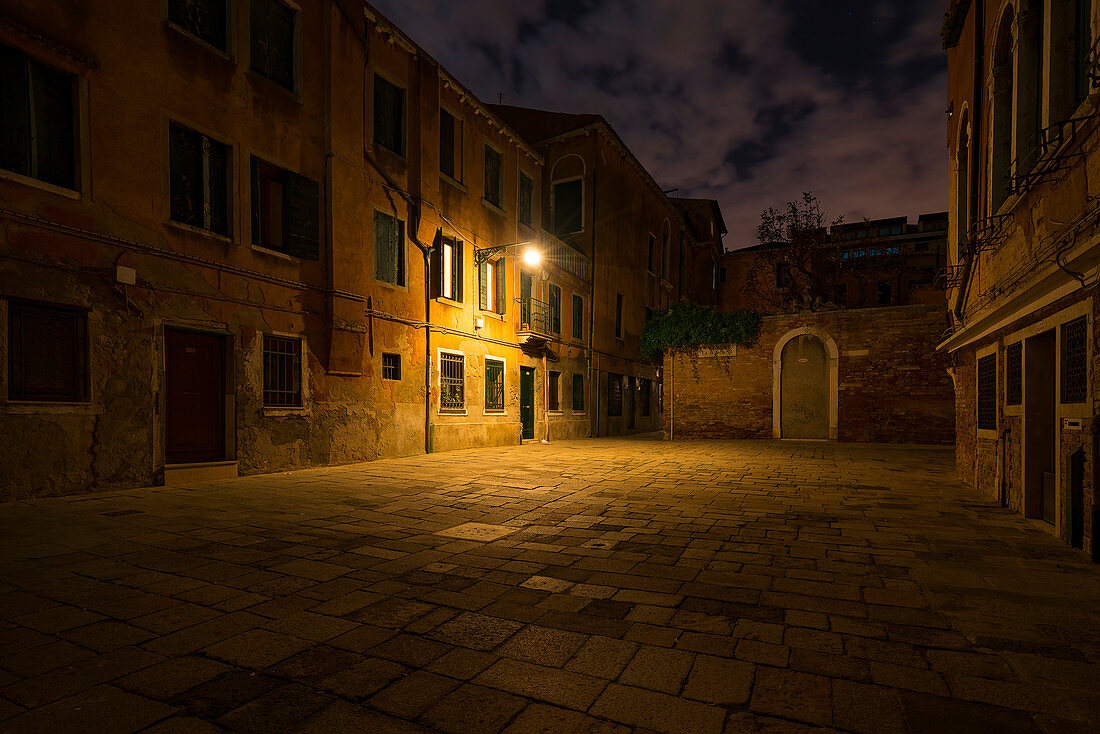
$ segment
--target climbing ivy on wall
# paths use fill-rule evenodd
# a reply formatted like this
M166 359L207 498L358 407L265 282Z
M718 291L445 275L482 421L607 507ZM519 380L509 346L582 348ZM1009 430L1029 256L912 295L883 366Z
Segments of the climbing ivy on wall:
M692 303L676 303L665 310L657 313L648 321L641 336L640 351L644 357L655 360L659 359L667 349L690 349L706 345L721 344L743 345L752 342L760 332L761 314L747 309L727 313Z

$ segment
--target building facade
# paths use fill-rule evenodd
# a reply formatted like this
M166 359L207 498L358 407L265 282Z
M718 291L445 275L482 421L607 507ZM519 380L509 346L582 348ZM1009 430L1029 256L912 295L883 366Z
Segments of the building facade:
M949 67L949 132L950 192L949 269L945 272L953 329L939 348L953 360L957 410L957 459L960 478L1077 548L1099 557L1097 512L1096 331L1096 288L1100 249L1100 183L1096 179L1098 110L1096 43L1099 11L1090 0L957 1L950 3L943 32Z
M231 0L86 3L78 13L62 0L16 0L0 28L0 360L0 499L286 470L459 448L651 430L660 425L659 374L636 356L645 313L680 297L676 285L683 238L691 237L677 211L606 124L538 146L468 90L399 29L368 5L342 0ZM632 220L640 211L665 250L656 257ZM579 210L563 211L579 192Z

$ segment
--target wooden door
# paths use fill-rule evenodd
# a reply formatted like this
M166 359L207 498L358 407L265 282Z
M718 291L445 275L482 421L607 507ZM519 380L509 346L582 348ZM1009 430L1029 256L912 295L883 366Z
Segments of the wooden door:
M535 369L528 367L520 367L520 408L523 439L533 439L535 435L534 389L535 381Z
M828 368L825 346L820 339L811 335L802 335L794 338L785 345L781 354L780 406L781 410L781 438L828 439L828 415L829 401Z
M165 329L166 462L170 464L217 461L225 459L225 339L217 334L171 329Z

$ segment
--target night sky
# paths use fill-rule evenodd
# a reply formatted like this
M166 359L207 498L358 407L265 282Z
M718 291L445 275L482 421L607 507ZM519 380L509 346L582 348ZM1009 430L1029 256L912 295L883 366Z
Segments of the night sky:
M848 221L946 210L946 63L938 33L946 3L936 0L816 0L461 0L374 0L375 5L486 103L504 95L504 103L566 112L603 114L664 189L679 187L678 195L718 199L730 231L725 241L726 250L754 244L761 209L782 205L807 190L816 192L832 218L842 214Z

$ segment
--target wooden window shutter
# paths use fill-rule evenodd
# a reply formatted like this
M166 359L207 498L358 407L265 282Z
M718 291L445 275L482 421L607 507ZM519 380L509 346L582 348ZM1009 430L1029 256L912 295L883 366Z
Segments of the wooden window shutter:
M486 310L488 298L488 263L481 263L478 267L479 290L478 307L482 310Z
M319 228L320 187L318 182L288 171L286 175L285 240L285 253L303 259L319 260Z
M503 257L495 262L494 275L496 294L495 304L497 313L504 314L507 312L506 289L506 281L505 270L503 266L505 261Z
M452 243L451 291L453 300L461 302L463 299L463 286L464 282L463 271L463 259L464 243L460 240L453 238Z
M437 298L441 296L443 292L442 284L443 272L443 238L440 230L437 230L436 236L430 252L429 264L430 286L430 298Z

